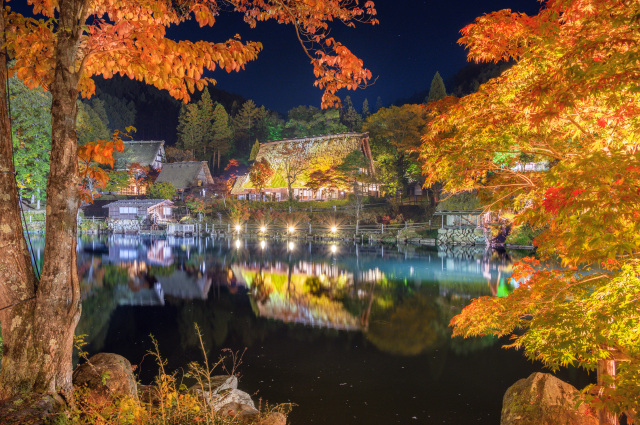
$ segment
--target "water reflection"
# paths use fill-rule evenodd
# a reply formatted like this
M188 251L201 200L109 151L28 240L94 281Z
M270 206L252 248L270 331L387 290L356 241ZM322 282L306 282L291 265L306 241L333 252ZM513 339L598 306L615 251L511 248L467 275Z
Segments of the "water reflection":
M200 358L198 340L193 331L194 322L199 324L206 349L215 354L220 348L249 349L242 370L244 387L271 401L297 403L291 418L291 424L492 423L499 423L500 401L506 387L534 369L518 354L501 351L492 338L467 340L450 338L449 320L475 297L482 295L499 296L508 293L512 265L518 254L467 248L444 250L422 247L339 244L316 244L301 240L284 241L235 239L187 238L153 239L129 236L78 239L78 269L82 280L83 312L77 332L88 334L89 352L116 351L139 365L149 347L149 333L155 334L172 371ZM151 380L156 371L154 364L143 362L139 370L142 382ZM393 407L389 403L389 390L393 387Z
M511 273L513 258L506 254L474 248L458 248L451 250L422 249L409 246L401 246L314 244L297 241L250 241L245 239L219 240L208 238L181 238L151 239L134 236L115 235L107 238L82 238L78 244L79 272L83 282L85 305L98 295L103 306L162 306L184 300L208 300L212 287L223 288L230 293L248 297L255 315L263 318L315 327L364 332L370 341L381 350L398 355L416 355L449 342L448 322L472 298L482 295L503 295L509 292L508 279ZM104 303L102 291L114 298Z

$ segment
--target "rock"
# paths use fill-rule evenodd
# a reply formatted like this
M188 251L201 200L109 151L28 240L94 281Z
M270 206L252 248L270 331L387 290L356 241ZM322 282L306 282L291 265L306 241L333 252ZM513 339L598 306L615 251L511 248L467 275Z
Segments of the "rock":
M218 413L223 416L227 416L235 418L234 423L245 424L254 423L259 416L259 411L254 407L244 404L240 404L235 402L231 402L221 407Z
M269 414L264 418L258 422L255 423L255 425L286 425L286 417L284 414L277 412L273 412Z
M226 405L230 403L236 403L242 405L246 405L254 409L255 409L255 405L249 394L237 389L229 389L218 393L214 393L212 398L206 391L204 397L207 402L211 404L214 411L219 411Z
M578 409L574 409L577 399L582 396L577 389L569 384L564 382L550 374L536 372L525 379L521 379L511 386L506 392L503 399L503 405L500 425L598 425L596 413L583 403Z
M200 392L204 389L205 393L209 393L209 396L212 391L215 394L219 393L225 390L234 389L238 389L238 380L236 376L222 375L218 375L210 377L210 386L208 382L203 382L202 385L198 384L193 385L190 389L191 391Z
M61 397L57 396L44 394L31 393L22 395L3 401L0 405L0 424L5 425L47 425L55 422L57 414L65 404Z
M73 373L73 383L77 386L82 386L86 385L90 389L103 392L107 395L128 395L133 397L137 397L137 384L132 371L132 367L130 362L122 356L111 353L99 353L89 358L89 361L77 367Z

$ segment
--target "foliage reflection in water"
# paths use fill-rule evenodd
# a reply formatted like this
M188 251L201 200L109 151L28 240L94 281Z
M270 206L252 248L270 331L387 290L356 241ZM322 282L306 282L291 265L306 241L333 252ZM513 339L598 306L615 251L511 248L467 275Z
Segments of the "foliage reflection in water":
M510 291L509 279L515 254L472 248L445 251L407 246L403 247L343 244L311 244L297 240L288 241L196 238L151 239L129 236L114 236L107 238L81 238L78 245L78 263L83 285L83 314L76 333L88 333L89 350L118 352L140 366L141 381L150 381L155 371L151 361L141 361L150 345L149 334L155 334L171 367L177 369L200 357L192 323L200 324L207 349L214 354L224 348L247 349L241 369L241 386L271 402L291 402L298 404L291 416L291 424L422 423L498 423L502 394L509 385L538 368L525 362L519 353L501 350L494 339L451 339L448 323L472 298L483 295L504 296Z

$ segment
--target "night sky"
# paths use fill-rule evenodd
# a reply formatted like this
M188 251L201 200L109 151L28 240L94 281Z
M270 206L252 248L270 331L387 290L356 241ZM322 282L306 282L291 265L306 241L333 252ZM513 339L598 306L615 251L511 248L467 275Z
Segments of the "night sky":
M457 44L460 29L482 14L506 8L530 14L536 14L541 4L535 0L392 0L375 0L380 25L375 26L360 24L353 28L347 28L342 24L334 23L331 34L358 55L377 78L376 83L365 89L353 91L342 90L337 94L342 98L350 94L356 108L360 109L365 96L373 108L379 95L385 105L428 88L435 72L439 71L446 83L466 64L465 50ZM199 29L194 22L169 30L169 37L177 39L203 39L213 41L222 41L238 33L246 40L261 41L264 47L257 61L249 63L243 72L227 74L218 70L212 75L218 82L218 88L253 99L257 104L282 113L298 105L320 106L322 92L313 86L314 78L311 65L298 42L293 27L270 22L262 22L253 30L243 23L239 13L223 13L212 28Z

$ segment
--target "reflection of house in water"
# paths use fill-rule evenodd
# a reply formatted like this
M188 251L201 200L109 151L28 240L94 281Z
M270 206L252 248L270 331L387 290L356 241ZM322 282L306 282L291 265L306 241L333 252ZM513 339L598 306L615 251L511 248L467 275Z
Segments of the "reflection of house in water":
M164 305L166 296L184 299L207 299L208 294L212 281L211 277L207 277L202 270L197 269L193 271L189 270L173 269L175 258L172 246L182 246L186 241L182 239L164 240L153 240L146 246L141 239L134 237L115 237L110 240L108 258L108 262L115 264L127 270L128 280L128 286L121 285L117 294L119 305Z
M257 315L285 322L343 330L360 330L367 327L368 310L361 316L347 310L342 301L332 296L331 292L337 288L342 290L343 296L348 293L357 298L363 291L352 291L354 282L352 273L340 269L334 264L297 261L290 265L286 262L276 262L261 268L255 264L235 265L231 267L236 282L249 288L253 307Z
M168 276L157 277L166 296L171 296L177 298L190 300L193 299L201 299L206 300L212 283L212 278L205 275L200 272L192 274L182 270L176 270Z
M147 251L147 258L149 262L159 265L164 266L168 266L172 265L174 261L173 252L171 246L164 240L154 240L151 245Z

